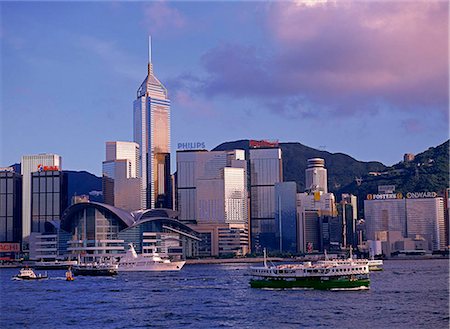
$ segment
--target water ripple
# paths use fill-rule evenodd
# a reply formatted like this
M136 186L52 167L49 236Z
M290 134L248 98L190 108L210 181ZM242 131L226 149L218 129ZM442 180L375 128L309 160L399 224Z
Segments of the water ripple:
M244 264L231 266L213 265L197 265L185 266L182 271L173 273L125 273L113 278L89 277L78 277L72 283L64 280L64 271L49 271L50 280L39 282L23 282L10 280L18 269L0 269L1 304L0 328L83 328L87 326L94 328L269 328L275 325L280 328L309 328L326 327L349 328L418 328L422 327L447 328L449 323L448 300L448 260L430 260L426 261L386 261L384 271L371 275L371 289L366 291L342 291L336 292L299 289L286 290L272 289L250 289L248 282L248 266Z

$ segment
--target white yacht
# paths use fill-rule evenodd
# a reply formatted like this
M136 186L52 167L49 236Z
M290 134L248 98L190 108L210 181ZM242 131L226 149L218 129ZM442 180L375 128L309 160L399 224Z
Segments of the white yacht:
M180 261L172 262L168 259L162 259L158 254L154 252L151 256L138 255L135 250L132 243L129 244L129 249L125 255L120 258L118 265L118 271L121 272L144 271L176 271L181 270L185 263L185 261Z

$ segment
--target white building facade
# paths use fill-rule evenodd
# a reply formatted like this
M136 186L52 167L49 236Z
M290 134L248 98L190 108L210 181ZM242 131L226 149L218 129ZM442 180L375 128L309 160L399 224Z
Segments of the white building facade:
M320 158L313 158L308 160L308 166L305 172L305 189L311 192L320 191L327 194L327 171L325 168L325 160Z
M401 240L406 239L425 240L424 247L428 250L445 250L445 230L444 207L444 201L442 197L437 197L436 192L427 192L425 193L407 193L405 199L401 193L395 194L384 194L368 195L364 203L364 208L367 240L378 240L382 237L394 236ZM399 232L399 237L393 233L388 234L392 232ZM391 244L396 241L390 241Z
M115 141L111 142L106 142L106 152L105 161L123 160L127 160L127 167L126 178L135 178L139 177L139 164L140 166L139 159L139 144L134 142L122 141Z
M249 251L248 222L248 208L247 179L245 155L244 150L220 151L190 150L190 151L177 151L177 196L179 216L180 221L190 223L192 228L201 233L205 244L202 248L204 256L211 256L227 254L244 255Z
M443 198L424 198L420 199L406 199L407 229L408 238L414 238L419 235L425 238L428 244L428 250L444 250L445 246L444 207L444 203Z
M198 179L197 184L197 222L210 222L231 224L233 223L244 224L248 222L247 209L247 202L246 177L244 168L237 168L225 167L221 169L220 177L213 179Z
M381 199L364 200L364 215L366 226L366 236L367 240L376 240L377 232L384 231L397 231L401 232L402 236L406 237L406 204L401 195L392 194L392 197L388 197L384 198L385 194L382 194L383 198Z
M197 201L199 185L201 190L206 191L210 188L223 191L223 196L220 197L221 201L225 199L225 189L221 187L224 183L224 176L223 169L229 167L246 169L245 153L243 150L221 151L189 150L191 151L177 151L177 197L179 216L180 221L196 222L199 217L197 208L199 204ZM231 171L227 178L229 182L232 176ZM211 207L214 202L210 199Z
M61 156L54 154L40 154L36 155L28 155L22 156L21 163L21 173L23 178L22 193L22 237L25 242L27 242L31 231L31 177L31 173L45 170L49 168L53 170L62 170L62 160Z
M139 144L132 142L106 142L106 160L102 165L102 179L104 202L124 210L131 211L141 209L141 181L139 178Z

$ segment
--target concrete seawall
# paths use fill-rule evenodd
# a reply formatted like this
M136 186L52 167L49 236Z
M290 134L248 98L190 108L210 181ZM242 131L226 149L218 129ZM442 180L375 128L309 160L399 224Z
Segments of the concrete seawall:
M226 264L247 263L261 263L264 261L263 257L259 257L255 258L240 258L218 259L214 258L200 259L188 259L185 263L191 265L200 264ZM267 261L277 262L286 261L292 261L292 259L274 258L268 258Z

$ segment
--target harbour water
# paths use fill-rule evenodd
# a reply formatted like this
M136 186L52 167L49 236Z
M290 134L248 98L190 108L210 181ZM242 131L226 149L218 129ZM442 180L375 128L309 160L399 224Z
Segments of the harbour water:
M200 265L187 265L180 272L160 273L121 273L115 277L77 277L72 283L64 280L64 271L48 271L50 279L42 281L16 281L10 279L19 269L0 269L1 300L0 328L97 328L218 328L222 327L247 328L308 328L323 327L346 328L449 328L449 284L448 280L449 260L419 260L385 261L384 271L371 273L371 289L366 291L267 290L249 288L248 264Z

